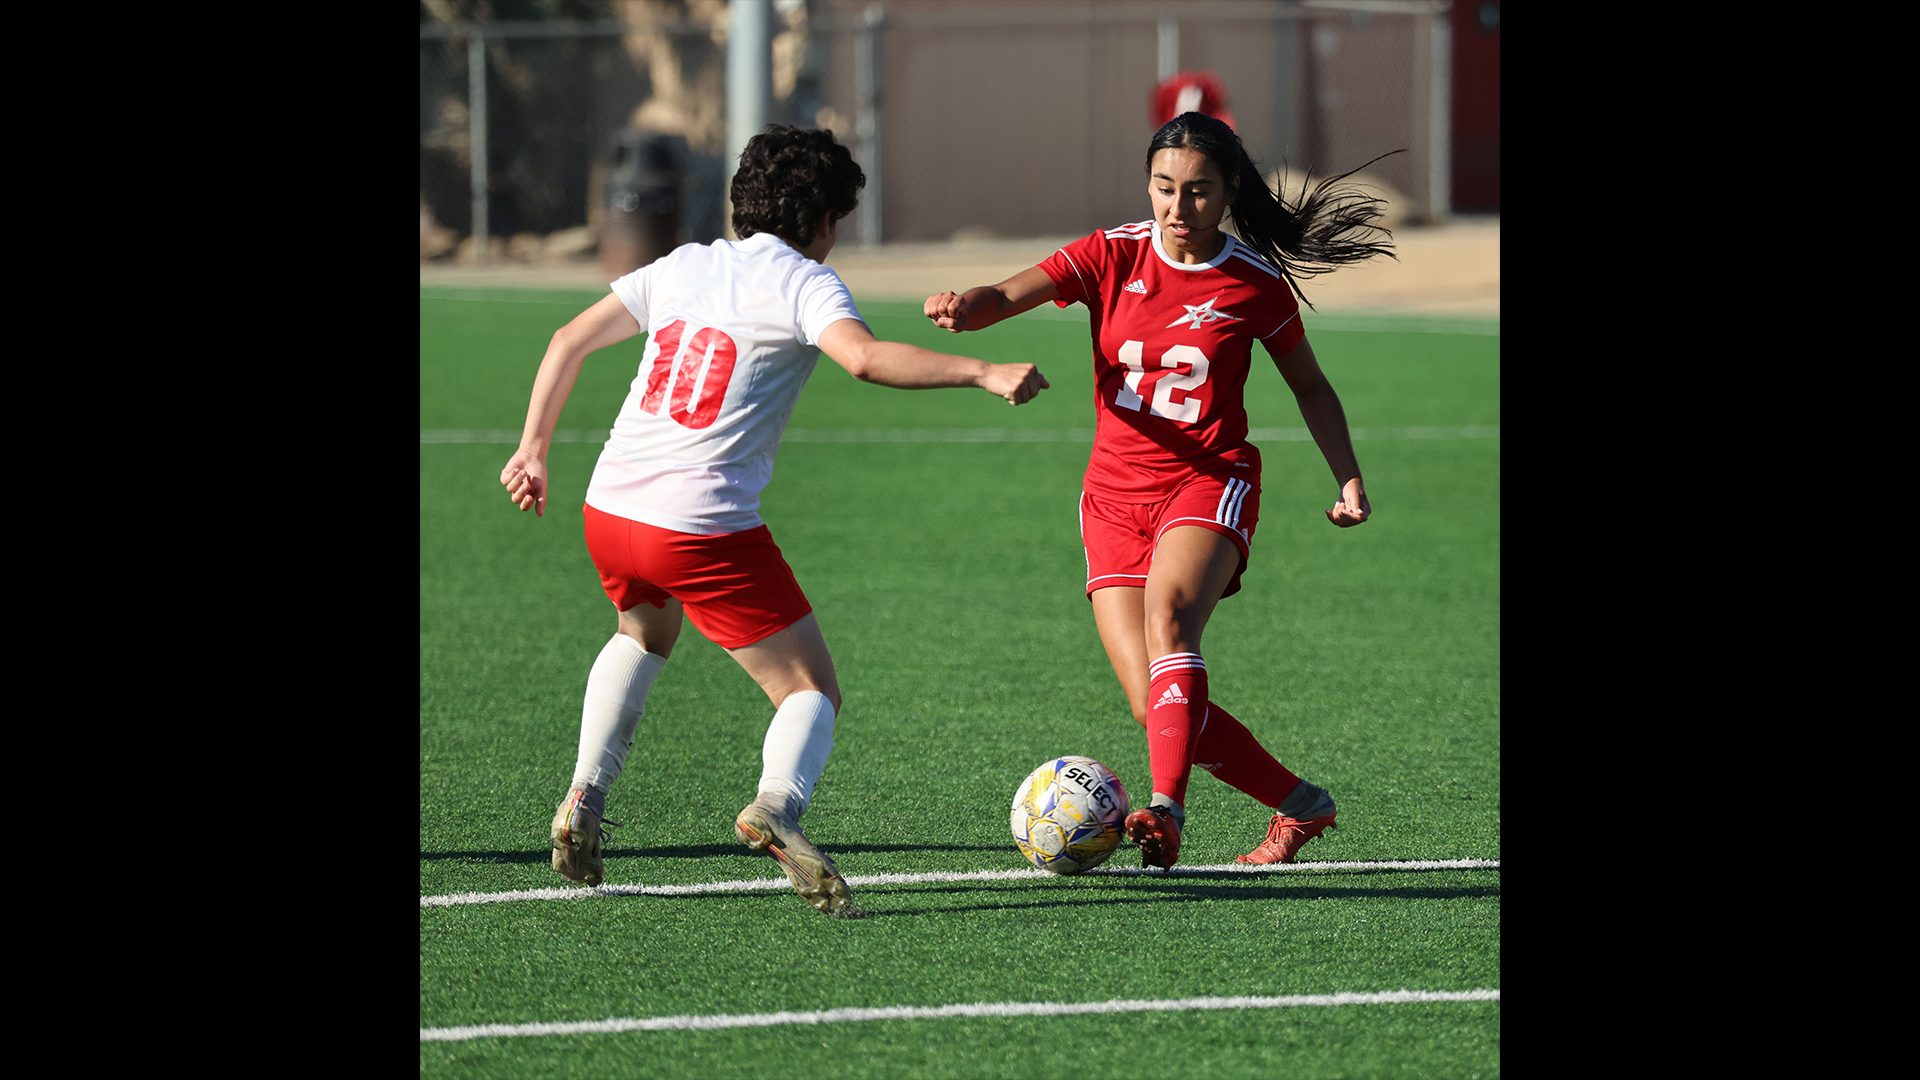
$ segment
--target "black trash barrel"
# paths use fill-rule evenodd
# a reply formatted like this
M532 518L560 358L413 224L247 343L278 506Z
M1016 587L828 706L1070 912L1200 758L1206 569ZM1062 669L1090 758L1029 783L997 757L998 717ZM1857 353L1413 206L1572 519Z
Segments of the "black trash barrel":
M600 244L602 273L617 278L648 264L671 251L677 245L681 214L681 170L671 137L635 129L624 130L614 144L612 167L605 186L607 218Z

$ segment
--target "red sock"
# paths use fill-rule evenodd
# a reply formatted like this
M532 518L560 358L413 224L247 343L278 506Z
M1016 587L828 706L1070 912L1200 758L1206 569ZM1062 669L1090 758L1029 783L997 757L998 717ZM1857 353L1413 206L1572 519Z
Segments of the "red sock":
M1193 765L1210 772L1218 779L1246 793L1267 806L1275 808L1300 784L1300 778L1288 770L1264 748L1247 728L1218 705L1210 703L1203 728L1197 740L1191 760Z
M1184 806L1196 735L1207 712L1207 681L1204 662L1198 653L1172 653L1151 662L1146 726L1153 788Z

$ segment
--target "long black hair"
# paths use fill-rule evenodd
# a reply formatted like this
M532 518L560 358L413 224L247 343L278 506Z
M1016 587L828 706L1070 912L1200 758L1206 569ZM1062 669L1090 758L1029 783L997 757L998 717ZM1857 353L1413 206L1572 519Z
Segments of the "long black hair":
M1217 166L1236 195L1230 210L1239 239L1277 267L1301 301L1310 307L1299 281L1383 254L1393 259L1390 231L1375 223L1381 219L1385 202L1351 186L1341 187L1340 182L1391 153L1310 187L1304 178L1297 200L1270 189L1234 130L1223 121L1202 113L1186 112L1163 124L1151 141L1147 157L1149 174L1154 155L1165 149L1190 149L1203 154Z

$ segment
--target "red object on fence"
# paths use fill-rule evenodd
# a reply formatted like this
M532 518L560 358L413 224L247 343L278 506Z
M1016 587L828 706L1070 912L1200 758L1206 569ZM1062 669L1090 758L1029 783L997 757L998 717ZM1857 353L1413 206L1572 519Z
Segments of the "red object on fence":
M1150 96L1149 118L1156 129L1182 113L1196 111L1220 119L1231 127L1238 127L1227 109L1227 96L1224 88L1211 71L1182 71L1160 82Z

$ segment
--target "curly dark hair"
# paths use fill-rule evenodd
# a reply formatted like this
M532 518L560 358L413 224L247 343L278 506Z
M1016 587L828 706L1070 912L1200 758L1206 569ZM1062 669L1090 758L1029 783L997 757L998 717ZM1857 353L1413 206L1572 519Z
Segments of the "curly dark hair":
M771 125L762 133L751 138L742 153L731 186L732 220L736 234L743 239L760 232L769 232L799 248L814 241L814 230L829 213L836 222L853 212L866 176L846 148L836 142L832 132Z

